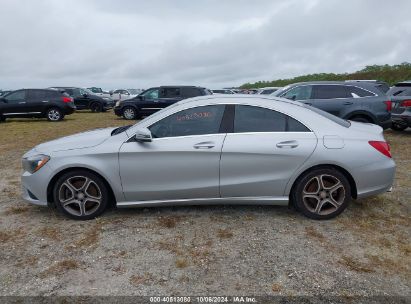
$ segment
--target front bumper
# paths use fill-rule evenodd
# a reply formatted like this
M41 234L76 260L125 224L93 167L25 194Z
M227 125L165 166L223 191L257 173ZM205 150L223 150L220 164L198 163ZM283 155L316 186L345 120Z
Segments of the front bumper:
M123 112L121 107L116 107L118 106L114 107L114 111L115 115L120 116L122 116Z
M36 205L43 206L47 206L47 187L52 177L52 171L48 163L41 168L41 169L31 175L29 172L23 172L21 178L22 192L22 196L23 200L29 203Z

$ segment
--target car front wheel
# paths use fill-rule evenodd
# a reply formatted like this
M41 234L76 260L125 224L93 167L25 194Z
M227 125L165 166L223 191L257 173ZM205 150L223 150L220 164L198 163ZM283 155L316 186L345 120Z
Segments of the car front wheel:
M135 108L131 107L125 107L123 110L123 117L128 120L133 120L137 118L137 112Z
M96 102L95 102L91 104L90 107L91 111L94 112L101 112L103 111L103 107L100 103Z
M350 185L345 175L333 168L320 168L305 173L298 181L292 192L292 201L294 202L296 209L306 216L313 219L320 220L330 219L342 213L348 205L351 198L351 192Z
M90 172L83 170L76 170L65 174L59 178L55 184L53 191L54 202L58 210L70 218L78 220L87 220L95 218L104 212L108 204L109 194L106 185L100 177Z

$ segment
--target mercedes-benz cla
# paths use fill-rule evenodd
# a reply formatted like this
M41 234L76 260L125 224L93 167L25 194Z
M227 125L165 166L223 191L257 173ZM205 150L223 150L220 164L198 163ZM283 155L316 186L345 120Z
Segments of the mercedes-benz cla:
M341 213L352 199L359 199L388 191L393 183L395 164L391 157L390 149L383 136L381 126L347 121L312 107L287 99L259 96L224 95L215 96L211 95L183 100L166 108L129 127L99 129L66 137L38 145L23 156L23 168L22 183L24 200L37 205L54 205L64 214L75 219L89 219L99 216L110 204L118 207L196 204L269 204L292 205L303 214L314 219L329 219Z

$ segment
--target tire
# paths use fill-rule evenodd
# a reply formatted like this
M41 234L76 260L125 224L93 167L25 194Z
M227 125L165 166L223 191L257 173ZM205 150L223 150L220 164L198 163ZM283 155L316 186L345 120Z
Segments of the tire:
M64 115L60 109L58 108L51 108L46 111L46 116L48 120L54 122L63 120L64 116Z
M138 113L137 115L137 110L133 107L128 106L124 108L123 111L122 115L124 119L129 120L133 120L137 119Z
M395 130L396 131L405 131L403 130L407 129L408 126L406 125L401 125L394 123L392 123L391 129Z
M367 123L373 123L372 120L364 116L355 116L350 119L351 120L356 122Z
M6 121L6 117L5 117L1 115L0 116L0 122L5 122Z
M93 102L92 104L91 102L90 108L92 112L101 112L103 111L103 107L102 104L101 104L97 102Z
M307 217L316 220L325 220L333 218L343 212L348 205L351 199L351 188L348 179L338 170L331 168L318 168L305 173L297 180L295 185L292 190L291 199L297 210Z
M58 179L53 188L53 196L55 205L59 211L68 217L77 220L88 220L96 218L106 210L109 199L109 193L105 183L100 177L93 173L86 170L73 170L63 175Z

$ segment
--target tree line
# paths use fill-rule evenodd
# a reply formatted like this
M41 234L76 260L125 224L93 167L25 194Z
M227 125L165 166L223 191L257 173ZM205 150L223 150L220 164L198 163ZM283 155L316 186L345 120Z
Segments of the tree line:
M344 73L340 74L330 73L320 73L304 75L286 79L280 79L269 81L260 81L253 83L248 83L244 84L239 88L250 89L248 88L274 87L278 86L280 87L297 82L316 81L332 81L355 80L378 80L386 82L391 85L401 81L411 80L411 63L405 62L395 65L371 65L367 66L361 70L351 73Z

